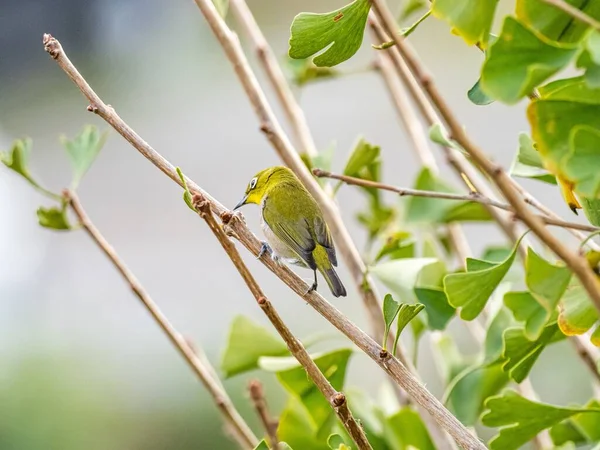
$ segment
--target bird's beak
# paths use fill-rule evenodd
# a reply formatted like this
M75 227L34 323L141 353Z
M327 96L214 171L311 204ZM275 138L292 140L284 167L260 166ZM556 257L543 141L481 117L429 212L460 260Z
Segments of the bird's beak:
M234 211L236 210L245 204L247 200L248 196L249 195L245 195L240 201L233 209Z

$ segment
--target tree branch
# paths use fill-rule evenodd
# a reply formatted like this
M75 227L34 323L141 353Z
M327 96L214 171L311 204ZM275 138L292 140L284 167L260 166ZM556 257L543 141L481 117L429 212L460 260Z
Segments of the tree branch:
M432 191L420 190L398 187L368 180L336 174L316 168L311 171L316 177L335 179L350 185L354 185L379 189L394 192L401 196L411 196L473 202L486 205L516 214L513 208L509 205L487 198L476 192L472 192L466 195ZM543 216L537 216L548 225L594 232L600 230L599 227L575 223ZM522 219L516 216L520 221Z
M265 398L262 385L259 380L251 380L248 385L249 394L255 409L265 429L267 435L271 450L279 450L279 440L277 436L277 431L278 425L277 420L271 418L268 410L266 398Z
M579 279L591 298L594 305L600 312L600 283L584 258L575 252L570 251L564 244L547 230L543 220L538 216L530 212L518 192L514 187L511 179L501 166L489 160L483 151L473 143L438 90L432 78L427 74L414 54L405 44L403 39L397 34L395 19L383 0L371 0L375 12L381 21L385 30L393 39L399 52L417 81L437 110L450 131L450 138L456 141L471 157L476 165L490 177L521 219L535 234L542 241L560 258L567 264Z
M199 358L183 336L176 330L164 315L137 279L90 220L76 194L72 191L66 190L63 196L74 212L83 228L92 239L110 260L129 285L131 289L185 360L209 392L236 440L242 449L252 449L259 442L238 412L218 380L213 377L214 370Z
M592 27L599 31L600 31L600 22L598 21L581 10L562 0L540 0L543 2L556 8L561 10L575 19Z
M197 212L205 221L231 260L259 305L271 323L286 343L290 351L293 355L304 368L308 376L331 405L343 425L357 446L359 450L373 450L361 426L357 423L348 407L345 395L336 391L314 362L299 340L294 336L285 324L252 275L243 261L238 251L223 229L216 221L211 210L210 202L206 200L202 194L194 194L192 201Z
M288 268L277 264L267 258L261 261L266 266L306 302L335 327L345 335L384 370L415 402L423 407L457 442L463 448L484 450L485 446L464 427L411 373L400 361L382 349L382 347L329 303L317 292L306 293L309 286ZM94 112L106 121L136 149L160 170L183 188L175 167L157 152L117 115L113 108L106 105L97 95L79 73L65 54L59 42L47 33L44 37L44 45L46 50L91 103L87 110ZM201 194L210 202L212 210L216 213L227 223L229 232L237 239L254 255L258 255L261 243L246 226L241 217L233 214L186 176L186 182L190 191L196 194Z

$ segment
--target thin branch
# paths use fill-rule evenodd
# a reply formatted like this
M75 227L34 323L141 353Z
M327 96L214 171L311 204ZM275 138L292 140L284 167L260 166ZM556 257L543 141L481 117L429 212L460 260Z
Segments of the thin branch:
M391 35L397 45L392 49L397 49L415 78L437 110L450 131L450 138L457 142L471 157L477 166L488 175L514 209L516 213L535 234L544 243L560 258L567 264L579 279L591 298L594 305L600 312L600 285L595 274L588 265L584 257L572 251L551 233L546 228L543 220L538 216L530 212L519 193L514 187L511 179L503 168L496 163L492 162L480 148L472 142L449 106L439 92L432 78L425 71L414 53L406 46L404 41L396 32L396 25L394 17L383 0L371 0L375 12L381 21L387 33Z
M375 336L379 337L383 336L384 324L380 303L377 299L371 277L366 275L366 267L343 222L335 204L314 179L291 144L274 114L254 74L242 49L236 34L232 32L217 11L212 0L195 0L195 1L231 63L249 99L260 122L260 127L276 151L281 160L296 174L320 206L338 249L346 264L351 274L356 287L362 298L367 311L370 324Z
M383 350L381 346L347 318L317 292L306 294L309 287L305 281L289 269L274 262L269 258L262 258L262 262L303 300L310 305L322 316L346 336L383 369L415 402L423 407L457 442L463 448L484 450L485 446L464 427L420 382L398 359ZM148 144L119 117L112 107L108 107L97 95L76 69L66 55L59 42L50 35L44 35L44 45L46 50L80 90L90 103L88 110L94 112L106 121L136 149L153 164L181 187L183 186L175 167ZM186 176L186 182L190 191L195 194L201 194L209 201L214 212L221 215L230 233L256 257L260 251L261 243L247 227L240 216L233 214Z
M336 174L316 168L312 170L314 176L325 178L335 179L351 185L355 185L374 188L394 192L401 196L410 196L472 202L490 206L516 214L513 208L509 205L487 198L476 192L465 195L433 191L420 190L398 187L368 180ZM598 227L570 222L558 219L554 219L544 216L538 216L545 224L566 228L582 230L591 232L600 230ZM517 217L520 221L522 218Z
M71 191L65 191L64 196L74 212L83 228L92 239L110 260L128 284L131 289L185 360L209 392L228 426L232 431L241 448L252 449L259 442L236 409L218 380L213 377L214 370L199 358L194 350L185 339L173 326L163 314L141 284L90 220L76 194Z
M262 424L265 429L271 450L279 450L279 440L277 436L278 421L271 418L267 405L267 402L263 390L262 383L258 380L251 380L248 385L249 392L253 405Z
M213 215L210 203L202 194L194 194L192 202L197 212L205 221L231 260L259 305L271 323L286 343L290 351L293 355L304 368L308 376L331 405L343 425L357 446L359 450L373 450L361 426L357 423L348 407L345 395L335 390L314 362L300 341L292 334L262 290L246 266L234 244L226 234L223 228L218 224Z
M575 19L592 27L599 31L600 31L600 22L598 21L581 10L562 0L540 0L549 5L561 10Z

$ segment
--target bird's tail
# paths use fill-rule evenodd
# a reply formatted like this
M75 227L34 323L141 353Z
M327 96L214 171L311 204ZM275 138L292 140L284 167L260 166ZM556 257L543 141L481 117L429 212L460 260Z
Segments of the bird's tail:
M319 270L325 279L331 291L335 297L345 297L347 294L346 290L334 269L331 265L328 269L323 269L319 268Z

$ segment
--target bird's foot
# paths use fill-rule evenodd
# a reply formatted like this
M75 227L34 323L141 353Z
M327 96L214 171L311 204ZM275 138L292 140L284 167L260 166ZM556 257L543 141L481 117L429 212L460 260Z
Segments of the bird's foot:
M270 254L273 258L273 252L271 248L267 242L263 241L260 243L262 244L258 255L257 254L257 259L261 259L262 256L266 253Z
M317 281L314 281L313 283L305 294L306 295L310 294L312 292L317 290L318 284L317 286Z

